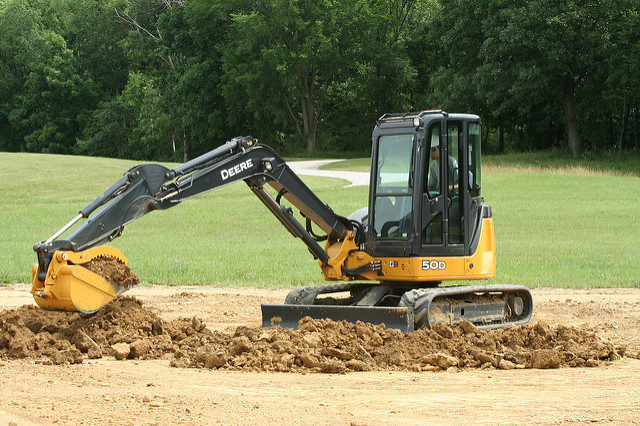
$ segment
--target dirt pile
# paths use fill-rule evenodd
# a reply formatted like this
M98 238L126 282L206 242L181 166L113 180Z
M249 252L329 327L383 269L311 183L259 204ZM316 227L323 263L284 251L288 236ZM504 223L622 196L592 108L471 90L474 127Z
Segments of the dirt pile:
M49 364L76 363L88 358L111 356L121 359L170 358L172 366L181 367L222 368L258 371L338 372L386 369L424 371L458 368L556 368L566 366L596 366L624 355L625 348L600 339L592 330L561 326L553 327L540 323L497 330L481 331L468 322L454 327L440 325L431 330L424 329L405 335L398 331L362 323L353 324L306 318L302 320L298 329L239 327L231 334L210 331L198 318L184 318L165 322L134 298L121 298L112 302L99 312L91 316L77 313L47 311L31 306L0 312L0 358L34 358L39 362Z
M301 321L298 331L276 327L267 329L240 327L233 336L217 344L208 344L172 362L177 366L218 367L247 370L338 372L381 369L426 371L446 369L450 367L511 369L518 368L557 368L563 366L596 366L624 355L625 347L617 347L600 339L591 331L561 326L554 328L542 323L496 330L480 331L468 322L455 326L438 325L432 329L422 329L406 335L396 330L362 323L354 324L306 318Z
M88 262L82 265L85 268L99 275L112 282L124 287L130 287L139 284L140 280L137 274L133 273L128 266L116 259L111 257L99 257Z
M182 345L191 346L199 344L200 335L209 336L213 334L198 319L180 319L170 322L165 322L156 315L143 307L141 302L133 298L122 297L113 301L95 314L89 315L73 312L48 311L32 306L25 306L0 313L0 357L13 358L35 358L46 364L79 363L86 358L99 358L105 355L110 355L119 359L130 358L144 359L161 357L165 354L179 352Z

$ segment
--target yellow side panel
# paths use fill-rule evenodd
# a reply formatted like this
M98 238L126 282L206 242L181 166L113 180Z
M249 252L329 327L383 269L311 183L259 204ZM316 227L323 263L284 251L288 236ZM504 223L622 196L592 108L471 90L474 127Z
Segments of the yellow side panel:
M483 220L479 242L475 253L471 256L449 257L428 257L396 258L388 257L380 258L382 265L383 280L422 281L466 280L495 278L496 269L495 239L493 219L489 218Z
M496 265L494 224L492 218L484 218L478 245L475 253L470 256L442 257L435 256L425 257L386 257L374 258L382 262L382 270L380 274L376 271L363 274L361 279L380 281L408 281L425 282L434 281L488 279L495 277ZM346 268L354 268L375 259L362 251L353 251L345 261ZM335 280L344 279L328 268L322 268L326 280Z

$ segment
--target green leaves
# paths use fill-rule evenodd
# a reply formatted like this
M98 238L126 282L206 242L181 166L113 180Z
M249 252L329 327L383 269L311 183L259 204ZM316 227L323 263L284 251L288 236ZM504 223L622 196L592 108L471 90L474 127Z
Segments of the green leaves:
M3 93L3 107L0 113L0 121L6 129L1 140L3 145L22 151L68 153L74 152L75 138L79 130L78 115L82 114L86 100L91 98L93 86L91 79L80 73L72 51L68 49L64 38L52 30L44 29L44 23L39 11L28 8L28 3L17 0L9 3L0 9L0 56L10 74L8 83L3 84L7 91Z
M590 0L583 2L547 0L346 0L329 1L297 0L169 0L8 0L0 3L0 149L180 160L192 158L239 134L251 134L285 154L313 151L368 151L372 124L385 112L438 108L451 111L476 113L483 117L487 150L524 150L559 147L578 153L583 145L587 150L640 146L638 122L640 99L640 8L637 0Z
M433 94L430 98L435 105L478 112L490 127L506 129L512 146L517 149L543 148L556 144L562 139L568 140L567 148L574 154L580 152L584 138L587 145L602 147L602 136L595 137L621 111L611 111L602 91L602 80L605 75L616 74L617 67L611 60L622 49L626 52L632 51L628 43L640 34L629 18L629 10L639 11L637 2L623 0L572 2L549 0L441 0L442 7L431 23L426 42L440 49L435 66L431 66ZM584 114L590 114L590 120L582 120ZM636 68L640 61L640 57L635 54ZM624 76L635 74L624 70ZM624 35L622 27L631 31ZM609 146L615 143L610 135Z
M123 158L144 159L148 160L168 157L167 152L171 152L171 120L164 112L163 100L153 79L140 73L131 73L126 87L120 95L106 102L101 103L88 120L87 126L84 132L85 138L78 142L78 153L89 153L101 156Z

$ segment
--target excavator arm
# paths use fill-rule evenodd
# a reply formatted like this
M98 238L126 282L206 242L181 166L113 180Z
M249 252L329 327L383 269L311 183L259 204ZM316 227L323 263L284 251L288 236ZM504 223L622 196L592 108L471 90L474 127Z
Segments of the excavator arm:
M293 236L301 239L323 268L332 268L337 276L354 276L379 268L379 262L367 262L356 270L344 268L344 255L332 258L317 242L322 239L311 231L311 221L326 233L327 246L346 241L349 247L359 247L363 233L358 224L336 214L311 191L276 152L251 137L238 137L207 153L172 169L156 164L146 164L133 167L121 178L81 210L78 215L47 240L33 245L39 261L34 267L32 292L37 303L44 308L95 312L125 289L111 283L83 268L82 264L102 256L113 257L126 264L126 257L115 248L103 245L119 236L128 223L154 210L164 210L175 206L187 199L241 180L245 182L256 195ZM282 197L288 200L307 219L305 227L294 217L292 209L281 204ZM88 219L63 239L57 238L82 219ZM271 186L277 194L274 198L266 189L266 185Z

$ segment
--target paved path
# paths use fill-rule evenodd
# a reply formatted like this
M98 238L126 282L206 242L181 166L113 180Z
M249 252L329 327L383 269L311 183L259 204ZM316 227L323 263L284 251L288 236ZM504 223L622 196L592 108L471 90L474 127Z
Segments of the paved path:
M336 170L320 170L319 167L331 163L344 160L337 160L319 160L297 161L289 162L287 163L296 174L344 179L350 182L350 184L345 186L369 186L369 173L365 172L340 171Z

